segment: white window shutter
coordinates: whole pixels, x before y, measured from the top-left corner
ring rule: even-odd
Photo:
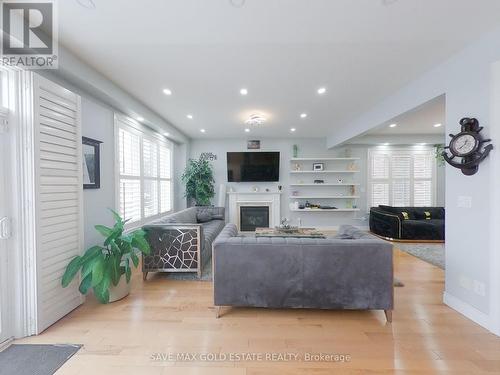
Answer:
[[[38,188],[36,192],[37,260],[37,332],[42,331],[77,307],[84,301],[78,290],[79,282],[78,276],[67,288],[62,288],[61,279],[67,265],[73,257],[81,254],[83,237],[82,218],[82,170],[81,105],[79,96],[64,88],[36,74],[33,81],[33,90],[35,153],[38,157],[35,161],[35,172]]]

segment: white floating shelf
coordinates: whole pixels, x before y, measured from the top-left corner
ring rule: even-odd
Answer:
[[[293,199],[357,199],[360,197],[358,196],[291,196],[288,198]]]
[[[345,158],[339,157],[341,158],[324,157],[324,158],[319,157],[317,158],[291,158],[290,160],[291,162],[298,161],[351,161],[360,160],[360,158],[354,157],[343,157]]]
[[[299,174],[324,173],[358,173],[361,171],[357,170],[324,170],[322,171],[290,171],[290,173],[295,174]]]
[[[301,183],[297,184],[290,184],[290,186],[358,186],[361,184],[357,183]]]
[[[357,209],[351,208],[353,209],[347,208],[341,208],[337,209],[294,209],[290,211],[295,212],[302,212],[313,213],[322,212],[353,212],[360,211],[360,209],[355,208]]]

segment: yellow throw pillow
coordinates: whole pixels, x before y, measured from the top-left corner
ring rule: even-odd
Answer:
[[[431,220],[431,213],[427,211],[424,212],[426,220]]]
[[[407,212],[403,211],[401,213],[403,216],[404,220],[409,220],[409,214]]]

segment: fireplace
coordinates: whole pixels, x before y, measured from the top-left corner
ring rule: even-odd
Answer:
[[[240,231],[248,232],[253,231],[258,227],[269,227],[269,206],[240,206]]]

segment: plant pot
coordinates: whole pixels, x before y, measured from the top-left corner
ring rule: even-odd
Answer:
[[[120,279],[120,280],[117,286],[114,286],[112,283],[109,289],[109,303],[114,302],[120,300],[129,295],[131,288],[131,282],[127,283],[125,275],[123,275]]]

